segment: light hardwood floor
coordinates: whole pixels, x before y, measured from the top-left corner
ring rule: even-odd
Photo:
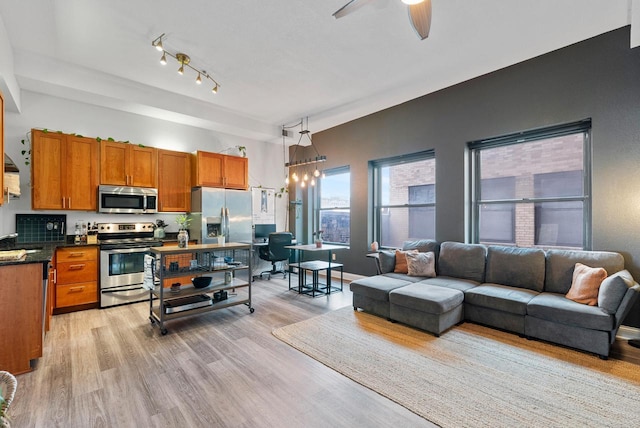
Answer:
[[[274,329],[349,305],[352,297],[347,285],[344,292],[313,298],[288,290],[287,281],[275,278],[255,282],[253,289],[253,315],[245,305],[167,322],[169,333],[164,337],[148,321],[148,302],[100,310],[90,310],[54,316],[50,331],[45,340],[44,354],[31,373],[18,376],[18,391],[9,411],[14,427],[358,427],[429,427],[433,425],[397,404],[354,382],[278,340],[270,333]]]
[[[344,292],[313,298],[288,291],[287,282],[277,278],[254,282],[254,314],[244,305],[202,315],[175,320],[166,324],[170,334],[163,336],[148,321],[148,302],[100,310],[90,310],[54,316],[50,332],[45,339],[44,356],[38,360],[33,372],[18,376],[18,391],[9,411],[14,427],[335,427],[429,427],[433,425],[391,401],[350,380],[280,341],[270,333],[273,329],[350,305],[352,297],[347,284]],[[640,350],[627,345],[625,340],[617,340],[611,356],[640,364]]]

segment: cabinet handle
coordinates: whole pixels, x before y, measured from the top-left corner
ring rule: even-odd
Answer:
[[[80,270],[84,268],[85,266],[85,264],[79,264],[75,265],[71,265],[69,266],[69,270]]]
[[[53,272],[53,283],[56,284],[57,284],[57,269],[54,269]]]
[[[69,196],[68,201],[68,209],[71,209],[71,199]]]
[[[65,197],[62,197],[62,207],[63,209],[66,208],[65,203]]]
[[[84,290],[85,286],[77,286],[75,287],[71,287],[69,288],[69,292],[82,292]]]
[[[71,252],[69,255],[69,257],[80,257],[84,256],[84,252]]]

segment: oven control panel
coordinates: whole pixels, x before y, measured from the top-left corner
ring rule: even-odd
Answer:
[[[116,234],[129,233],[134,235],[137,233],[153,232],[155,225],[153,222],[142,222],[138,223],[98,223],[98,232],[100,235],[105,234]]]

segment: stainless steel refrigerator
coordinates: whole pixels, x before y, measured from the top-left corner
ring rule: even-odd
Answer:
[[[220,243],[223,236],[225,242],[231,242],[252,243],[252,207],[251,192],[247,191],[212,188],[203,188],[192,189],[192,238],[197,238],[202,244]]]

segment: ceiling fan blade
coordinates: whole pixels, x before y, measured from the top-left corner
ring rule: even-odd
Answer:
[[[355,11],[370,2],[372,0],[351,0],[348,2],[333,14],[332,16],[337,19]]]
[[[432,8],[431,7],[431,0],[424,0],[423,2],[409,6],[409,15],[411,23],[421,40],[423,40],[427,38],[429,34],[431,23]]]

